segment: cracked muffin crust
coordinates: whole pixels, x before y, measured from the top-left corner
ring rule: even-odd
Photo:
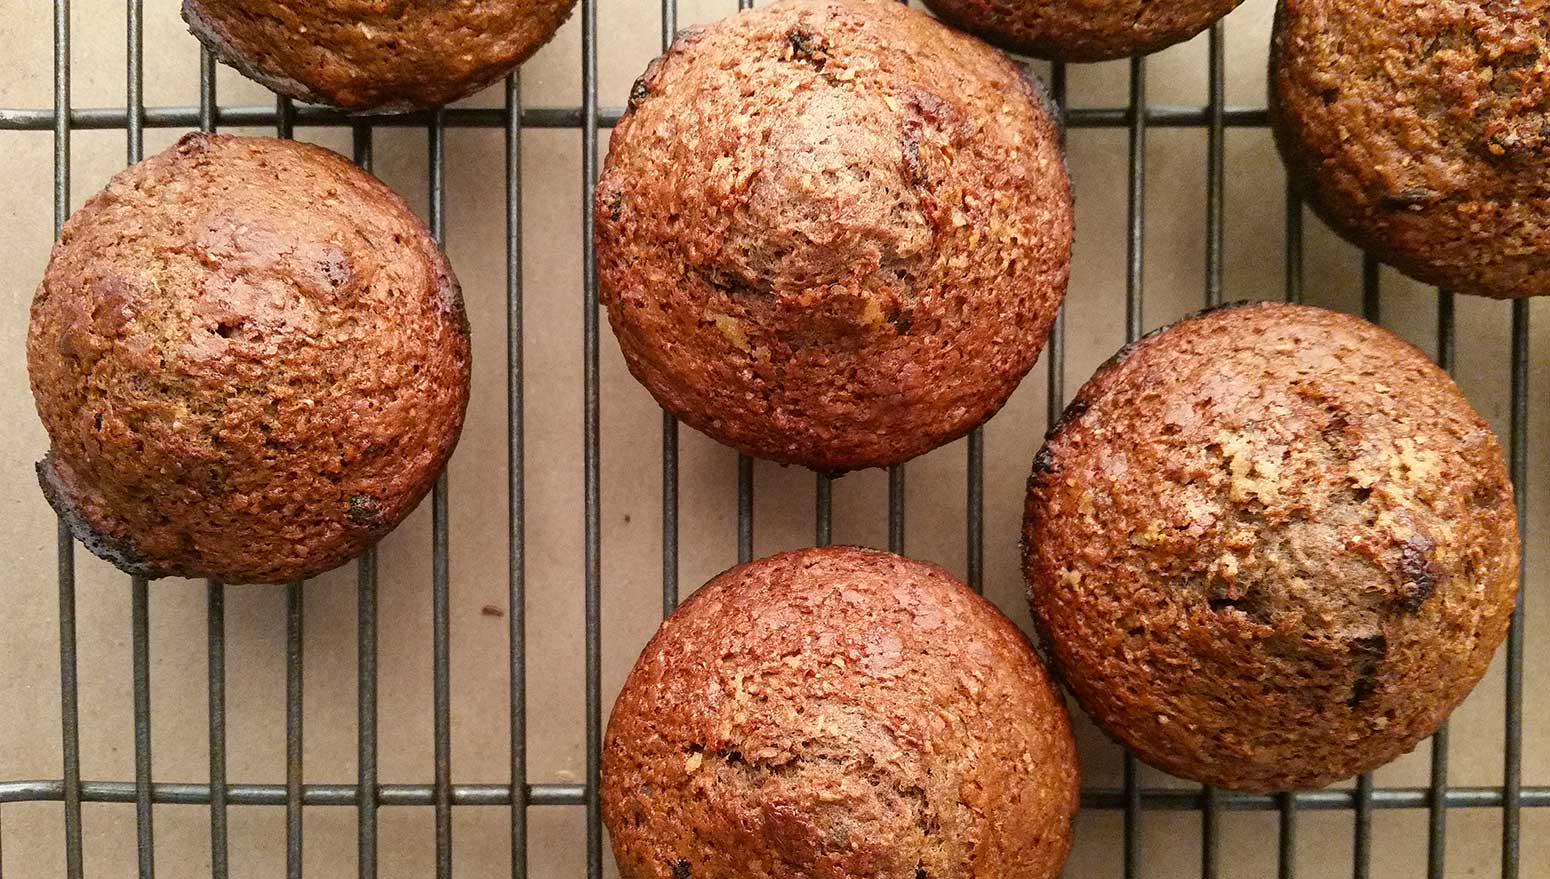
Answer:
[[[602,807],[622,879],[746,879],[772,877],[911,879],[1054,879],[1069,851],[1078,790],[1075,748],[1063,702],[1023,634],[991,605],[938,566],[868,549],[830,547],[784,553],[731,569],[710,581],[676,610],[646,647],[613,706],[602,758]]]
[[[1391,0],[1387,2],[1336,3],[1331,0],[1284,0],[1277,14],[1270,68],[1272,125],[1282,156],[1311,206],[1340,235],[1414,278],[1458,292],[1505,298],[1550,294],[1550,72],[1550,0]]]
[[[1385,764],[1434,731],[1478,681],[1505,635],[1516,592],[1519,547],[1512,487],[1495,436],[1444,373],[1407,342],[1359,318],[1305,306],[1257,304],[1215,310],[1181,321],[1121,351],[1082,388],[1034,461],[1027,499],[1024,552],[1035,618],[1064,681],[1097,724],[1147,762],[1179,776],[1229,788],[1256,791],[1317,787]]]
[[[281,95],[356,111],[399,112],[445,105],[497,82],[546,43],[569,16],[575,0],[256,0],[183,0],[183,16],[192,33],[224,62]]]
[[[630,370],[667,410],[718,440],[756,456],[826,471],[843,471],[899,463],[965,434],[996,412],[1035,361],[1066,289],[1072,233],[1071,197],[1057,127],[1040,87],[1002,54],[917,12],[884,0],[782,0],[685,33],[636,82],[596,190],[596,245],[601,297]]]
[[[167,150],[118,174],[66,223],[33,302],[26,350],[32,391],[52,448],[37,469],[45,495],[87,547],[133,575],[211,577],[232,583],[289,581],[345,563],[396,525],[422,499],[451,453],[462,425],[469,389],[469,339],[460,290],[450,267],[424,226],[391,190],[340,156],[319,147],[287,141],[193,133]]]
[[[925,5],[945,21],[1008,50],[1024,55],[1075,62],[1092,62],[1151,53],[1193,37],[1233,10],[1243,0],[925,0]]]

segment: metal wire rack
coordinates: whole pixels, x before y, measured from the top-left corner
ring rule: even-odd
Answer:
[[[52,130],[54,142],[54,214],[56,234],[68,215],[72,131],[96,129],[124,130],[129,163],[140,160],[145,129],[268,125],[285,138],[299,125],[351,128],[356,162],[370,169],[375,126],[417,126],[428,132],[429,224],[439,240],[445,228],[445,131],[452,126],[501,129],[505,136],[508,542],[510,761],[503,783],[452,784],[451,770],[448,572],[449,490],[444,473],[431,493],[434,774],[432,784],[385,784],[378,773],[377,552],[369,550],[357,563],[357,783],[305,784],[302,759],[303,615],[301,583],[287,585],[286,777],[283,783],[231,783],[227,774],[224,585],[207,583],[209,783],[166,783],[152,779],[148,584],[131,580],[134,780],[96,781],[81,778],[73,540],[63,523],[57,533],[62,768],[58,779],[0,782],[0,802],[63,802],[66,876],[82,877],[82,803],[134,803],[139,876],[155,876],[154,803],[208,806],[212,876],[228,876],[228,814],[233,807],[284,807],[287,876],[301,877],[304,807],[355,808],[359,876],[378,876],[378,809],[383,806],[425,806],[434,810],[436,876],[452,876],[452,809],[497,806],[510,811],[511,876],[528,876],[530,811],[556,805],[585,807],[586,874],[598,878],[604,867],[597,794],[602,731],[600,413],[597,289],[591,237],[584,234],[582,299],[585,730],[586,775],[575,785],[531,781],[526,760],[525,590],[521,133],[526,127],[580,130],[582,228],[590,229],[599,131],[617,121],[622,108],[598,105],[598,0],[581,0],[582,102],[578,107],[523,107],[517,74],[504,83],[504,106],[363,118],[278,100],[274,106],[219,106],[213,58],[202,55],[198,106],[144,106],[142,0],[127,0],[127,107],[72,108],[70,0],[54,0],[54,107],[0,110],[0,131]],[[1372,857],[1372,815],[1378,809],[1426,810],[1428,877],[1445,875],[1447,814],[1453,809],[1495,809],[1501,812],[1501,876],[1525,876],[1519,855],[1523,808],[1550,808],[1550,787],[1522,784],[1524,626],[1521,593],[1508,639],[1503,784],[1491,787],[1449,786],[1447,726],[1432,739],[1430,784],[1423,788],[1376,788],[1368,775],[1351,788],[1263,795],[1140,785],[1137,761],[1126,755],[1122,787],[1083,789],[1083,809],[1118,811],[1124,818],[1123,876],[1143,876],[1140,824],[1149,810],[1199,812],[1202,876],[1220,875],[1219,820],[1228,811],[1273,811],[1279,815],[1277,875],[1294,877],[1298,815],[1305,811],[1343,810],[1353,816],[1353,876],[1367,877]],[[1223,300],[1225,130],[1267,126],[1263,107],[1227,107],[1223,29],[1219,23],[1208,32],[1208,102],[1203,106],[1149,106],[1146,59],[1130,61],[1127,106],[1065,110],[1067,128],[1122,128],[1128,135],[1128,222],[1125,238],[1125,334],[1128,341],[1142,334],[1147,134],[1153,128],[1199,128],[1207,133],[1206,267],[1204,305]],[[1511,308],[1509,456],[1521,523],[1527,520],[1529,306],[1518,300]],[[678,425],[665,414],[662,422],[661,591],[664,616],[676,606],[679,592]],[[984,576],[984,437],[978,429],[965,441],[967,463],[965,555],[969,585],[981,590]],[[1303,294],[1303,208],[1287,190],[1284,298],[1298,302]],[[738,560],[753,557],[753,465],[740,456],[736,473]],[[1065,317],[1056,322],[1047,352],[1048,418],[1058,416],[1065,395]],[[906,469],[897,465],[888,474],[887,545],[904,549]],[[1451,370],[1457,354],[1453,295],[1437,293],[1438,361]],[[814,540],[830,543],[833,496],[829,477],[816,476]],[[1363,314],[1380,319],[1379,265],[1368,257],[1363,266]],[[662,46],[677,30],[676,0],[661,0]],[[1049,72],[1057,103],[1066,107],[1067,70],[1057,62]]]

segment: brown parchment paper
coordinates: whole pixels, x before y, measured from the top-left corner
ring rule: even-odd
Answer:
[[[578,130],[527,130],[521,135],[528,780],[577,783],[584,779],[583,691],[581,138]],[[446,228],[449,253],[463,282],[475,338],[474,394],[468,424],[450,469],[452,774],[458,784],[508,781],[508,620],[482,609],[507,610],[506,321],[502,132],[454,128],[446,133]],[[46,445],[28,393],[23,346],[29,303],[53,239],[51,134],[0,130],[0,771],[0,781],[61,776],[56,521],[36,488],[31,467]],[[605,710],[661,612],[661,412],[625,371],[604,320],[601,339],[603,700]],[[380,546],[379,633],[380,781],[428,784],[433,775],[429,502]],[[1067,312],[1066,395],[1123,342],[1127,131],[1121,128],[1071,132],[1070,162],[1078,197],[1077,246]],[[1154,128],[1147,133],[1144,322],[1149,329],[1204,304],[1207,134],[1201,129]],[[284,782],[285,594],[278,587],[230,587],[226,593],[228,780]],[[133,779],[128,578],[76,549],[82,777],[98,780]],[[164,580],[151,585],[152,726],[156,780],[208,780],[205,584]],[[305,776],[308,783],[355,782],[355,571],[351,565],[305,586]],[[1550,301],[1533,304],[1523,783],[1550,784],[1550,584],[1543,568],[1550,513]],[[1280,297],[1284,278],[1284,179],[1267,131],[1240,127],[1227,132],[1224,283],[1227,299]],[[985,581],[987,593],[1026,628],[1016,544],[1025,476],[1045,426],[1047,367],[1042,362],[985,432]],[[685,592],[736,560],[736,456],[686,428],[680,433],[680,578]],[[960,441],[908,465],[906,551],[965,573],[966,444]],[[52,106],[52,4],[44,0],[0,0],[0,108]],[[1504,438],[1508,424],[1509,305],[1458,298],[1459,383]],[[74,0],[72,100],[77,108],[122,106],[125,98],[125,3]],[[622,106],[632,81],[661,47],[659,5],[651,0],[600,0],[600,104]],[[1493,787],[1502,781],[1504,664],[1502,658],[1452,721],[1450,784]],[[145,102],[152,107],[197,104],[198,46],[184,30],[174,0],[145,2]],[[811,473],[759,463],[755,470],[755,554],[812,543],[815,481]],[[64,875],[63,807],[57,803],[0,804],[0,875],[13,879]],[[1265,51],[1273,3],[1250,0],[1226,22],[1227,103],[1263,107]],[[575,19],[522,69],[521,96],[529,108],[580,104],[581,24]],[[229,813],[232,876],[265,877],[284,874],[284,809],[234,806]],[[454,809],[454,862],[459,876],[507,875],[510,811],[499,806]],[[155,807],[156,863],[162,877],[209,875],[209,814],[204,806]],[[1360,256],[1307,218],[1306,301],[1359,310]],[[583,811],[573,807],[533,807],[530,819],[532,877],[584,875]],[[1199,815],[1193,812],[1147,812],[1141,823],[1144,876],[1173,877],[1199,874]],[[135,874],[135,818],[132,804],[88,804],[84,810],[86,873],[96,878]],[[434,875],[432,810],[385,806],[380,813],[381,876]],[[887,476],[874,470],[834,483],[834,539],[886,546]],[[305,873],[332,878],[356,873],[355,810],[344,806],[305,809]],[[1220,818],[1222,876],[1275,876],[1276,814],[1228,812]],[[1448,876],[1486,876],[1499,872],[1500,810],[1467,808],[1447,816]],[[1296,829],[1299,876],[1346,875],[1351,863],[1352,813],[1303,811]],[[1424,874],[1426,811],[1407,810],[1375,813],[1373,876],[1412,877]],[[1207,100],[1205,37],[1147,60],[1149,102],[1201,107]],[[376,130],[376,171],[422,212],[426,209],[426,133],[418,128]],[[126,162],[123,131],[74,132],[69,201],[75,208]],[[1119,812],[1085,811],[1066,876],[1119,876],[1122,836]],[[1384,323],[1434,352],[1435,296],[1385,269]],[[1072,105],[1122,107],[1128,99],[1126,62],[1070,68]],[[1550,877],[1550,809],[1524,809],[1521,876]],[[1118,786],[1120,751],[1078,718],[1085,783]],[[1378,786],[1424,786],[1429,781],[1427,745],[1376,774]],[[226,106],[271,105],[268,93],[222,67],[217,97]],[[728,15],[733,0],[683,0],[679,26]],[[298,128],[296,135],[350,153],[347,128]],[[168,145],[182,130],[147,129],[146,154]],[[1194,787],[1143,769],[1143,784]],[[499,87],[466,103],[498,105]]]

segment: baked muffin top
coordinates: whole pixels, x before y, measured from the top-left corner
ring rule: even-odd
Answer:
[[[772,876],[1053,879],[1067,855],[1077,800],[1075,752],[1064,706],[1023,634],[991,605],[937,566],[867,549],[831,547],[785,553],[729,570],[702,587],[677,610],[648,644],[626,682],[612,713],[602,759],[602,807],[623,879],[725,879]]]
[[[1101,61],[1150,53],[1191,38],[1233,10],[1243,0],[1088,0],[1079,3],[1068,0],[924,0],[927,6],[949,23],[1015,53],[1075,62]]]
[[[1271,58],[1271,117],[1281,152],[1313,208],[1340,233],[1416,279],[1457,291],[1503,298],[1550,294],[1550,107],[1550,2],[1464,2],[1448,0],[1336,3],[1331,0],[1285,0],[1278,13]]]
[[[547,42],[568,17],[577,0],[239,0],[183,0],[183,15],[192,32],[224,62],[282,95],[350,110],[392,112],[442,106],[495,83]]]
[[[88,546],[132,574],[206,576],[234,582],[291,580],[338,566],[391,528],[419,501],[450,454],[462,423],[468,393],[469,345],[461,295],[451,269],[424,226],[388,188],[338,155],[319,147],[287,141],[193,133],[167,150],[118,174],[67,222],[33,302],[27,349],[32,388],[52,449],[38,468],[44,491]]]
[[[1148,762],[1186,778],[1246,790],[1316,787],[1387,763],[1433,731],[1479,679],[1506,630],[1516,588],[1518,540],[1512,490],[1496,438],[1445,374],[1408,343],[1356,317],[1304,306],[1257,304],[1211,311],[1173,325],[1122,351],[1083,387],[1033,463],[1025,525],[1025,561],[1036,617],[1064,680],[1097,723]]]
[[[897,463],[964,434],[997,410],[1035,360],[1066,288],[1072,228],[1070,193],[1057,125],[1038,86],[1000,53],[917,12],[884,0],[783,0],[680,35],[634,86],[628,111],[615,129],[596,195],[596,239],[601,296],[630,369],[663,406],[697,429],[753,455],[834,472]]]

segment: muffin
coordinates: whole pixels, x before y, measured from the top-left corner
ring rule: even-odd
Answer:
[[[834,472],[899,463],[963,435],[997,411],[1037,358],[1067,286],[1072,231],[1071,195],[1056,122],[1038,85],[1000,53],[917,12],[885,0],[783,0],[683,34],[636,82],[596,190],[596,248],[601,297],[629,368],[665,409],[697,429],[750,455]]]
[[[1271,119],[1279,148],[1294,179],[1319,216],[1342,236],[1417,280],[1458,292],[1508,299],[1550,293],[1550,99],[1550,4],[1541,0],[1519,3],[1415,0],[1339,3],[1328,0],[1285,0],[1277,15],[1271,58]]]
[[[183,16],[192,33],[222,61],[281,95],[356,111],[396,112],[444,105],[478,91],[504,77],[548,41],[568,17],[577,0],[544,0],[369,2],[362,0],[183,0]]]
[[[990,604],[937,566],[867,549],[830,547],[785,553],[730,569],[701,588],[669,618],[644,650],[614,705],[602,756],[601,806],[622,879],[740,879],[753,875],[885,879],[1053,879],[1069,851],[1078,795],[1075,749],[1063,703],[1022,633]]]
[[[52,448],[36,468],[45,496],[88,548],[133,575],[213,577],[228,582],[278,582],[311,576],[347,561],[395,526],[422,498],[449,457],[461,428],[469,391],[469,338],[460,291],[450,266],[424,226],[388,188],[338,155],[318,147],[286,141],[193,133],[167,150],[118,174],[66,223],[33,302],[26,350],[32,390]]]
[[[1477,682],[1505,634],[1514,602],[1519,549],[1513,495],[1497,440],[1448,377],[1407,342],[1357,318],[1308,306],[1256,304],[1209,311],[1166,328],[1121,351],[1081,389],[1035,459],[1025,509],[1025,562],[1035,617],[1063,679],[1097,724],[1151,765],[1193,780],[1251,792],[1316,787],[1386,764],[1434,731]]]
[[[1008,50],[1025,55],[1074,62],[1092,62],[1151,53],[1193,37],[1233,10],[1242,0],[1042,0],[925,0],[925,5],[949,23]]]

